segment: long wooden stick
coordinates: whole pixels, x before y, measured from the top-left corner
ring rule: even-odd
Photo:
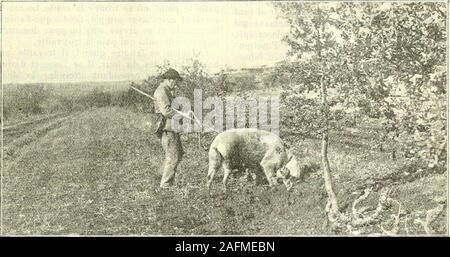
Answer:
[[[173,110],[182,116],[190,120],[192,120],[196,122],[199,122],[198,118],[195,115],[192,111],[188,112],[188,114],[192,114],[194,118],[193,118],[182,112],[171,107],[172,111]],[[155,101],[155,99],[150,95],[143,91],[132,86],[130,86],[132,89],[149,98]],[[200,123],[199,123],[200,125],[202,124]]]

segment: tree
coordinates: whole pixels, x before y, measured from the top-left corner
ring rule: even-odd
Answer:
[[[393,67],[393,80],[405,88],[407,101],[400,102],[397,108],[403,111],[396,117],[400,125],[398,141],[402,146],[407,158],[412,162],[419,165],[424,164],[423,170],[434,171],[442,171],[446,170],[447,142],[446,126],[447,120],[445,116],[446,108],[446,96],[447,92],[446,85],[446,48],[447,44],[446,25],[446,7],[444,3],[411,3],[402,5],[395,5],[390,13],[391,19],[384,19],[380,22],[388,23],[383,26],[393,26],[397,27],[395,39],[388,47],[397,49],[394,55],[385,57],[383,61]]]
[[[371,193],[370,187],[353,202],[351,215],[343,213],[339,210],[338,200],[334,191],[328,157],[328,149],[330,130],[343,125],[343,117],[355,123],[362,120],[382,123],[382,138],[390,138],[402,143],[411,155],[411,159],[423,159],[431,169],[436,166],[445,167],[446,154],[445,83],[446,74],[445,67],[445,5],[434,3],[385,4],[369,3],[335,3],[331,4],[303,3],[276,3],[284,18],[290,24],[290,33],[284,38],[290,49],[288,62],[277,72],[287,74],[291,83],[284,86],[284,99],[290,110],[288,120],[289,125],[304,129],[302,133],[320,137],[322,146],[321,153],[323,177],[328,198],[326,209],[330,221],[336,227],[351,233],[361,233],[360,227],[375,223],[380,215],[389,205],[398,207],[391,230],[386,230],[380,225],[383,234],[397,234],[403,208],[399,202],[391,198],[389,188],[382,189],[377,208],[371,213],[359,210],[355,207]],[[428,211],[426,222],[416,217],[415,222],[422,224],[426,232],[430,232],[428,225],[443,209],[441,202],[438,208]],[[399,98],[392,97],[404,88],[407,92]]]
[[[193,98],[194,89],[201,89],[204,96],[205,95],[210,95],[214,94],[219,91],[219,89],[214,82],[210,75],[206,72],[205,65],[196,57],[192,57],[187,65],[182,66],[181,72],[183,79],[182,86],[180,86],[181,92],[182,90],[182,95],[192,100]]]
[[[341,15],[347,22],[343,23],[343,35],[348,41],[344,50],[344,56],[348,56],[346,65],[351,65],[354,79],[360,85],[352,87],[359,91],[345,97],[356,103],[364,117],[369,118],[383,125],[380,134],[382,139],[394,140],[404,153],[406,158],[417,166],[423,163],[431,170],[444,170],[446,158],[446,120],[445,116],[446,100],[446,67],[445,63],[446,43],[446,16],[445,3],[408,3],[383,5],[367,3],[359,6],[364,10],[358,12],[356,8],[349,8]]]
[[[328,157],[328,150],[330,129],[342,125],[343,118],[370,120],[385,123],[383,135],[395,137],[400,142],[409,136],[414,135],[414,142],[403,142],[411,147],[422,149],[422,153],[426,153],[424,159],[438,164],[446,152],[445,117],[445,71],[439,67],[445,66],[445,5],[416,3],[411,4],[345,3],[277,3],[276,6],[290,26],[290,31],[284,39],[289,47],[288,60],[279,72],[287,73],[291,82],[284,86],[284,100],[289,110],[289,118],[283,117],[297,130],[302,129],[304,133],[320,137],[322,145],[321,154],[321,163],[325,187],[328,197],[326,208],[329,220],[337,227],[348,232],[359,233],[356,228],[375,222],[388,205],[398,206],[393,229],[389,231],[382,228],[383,233],[397,233],[402,205],[390,197],[390,190],[386,188],[382,190],[378,207],[371,213],[363,213],[355,207],[358,203],[367,198],[372,190],[366,189],[363,194],[354,201],[351,216],[343,213],[339,210],[338,200],[334,191]],[[397,101],[391,97],[402,87],[406,87],[407,96]],[[425,140],[427,147],[419,143]],[[423,111],[431,111],[432,115]]]
[[[229,86],[229,75],[223,68],[218,75],[217,78],[217,84],[219,89],[218,92],[219,94],[217,95],[222,96],[226,94],[226,93],[230,91]]]
[[[338,202],[332,184],[331,173],[328,156],[329,133],[330,121],[330,101],[328,93],[329,88],[334,88],[339,81],[339,44],[336,40],[336,36],[333,29],[337,26],[336,20],[332,15],[335,11],[335,5],[321,5],[320,7],[316,4],[281,3],[275,5],[280,9],[290,26],[290,32],[284,39],[290,47],[289,55],[296,61],[286,69],[294,76],[293,81],[298,83],[296,87],[291,89],[290,95],[298,99],[305,98],[303,93],[312,93],[320,97],[320,106],[312,105],[313,108],[319,107],[320,116],[314,116],[318,118],[318,122],[312,122],[312,124],[317,124],[322,143],[321,156],[322,154],[322,168],[326,191],[329,196],[327,206],[330,210],[330,215],[334,215],[339,212]]]

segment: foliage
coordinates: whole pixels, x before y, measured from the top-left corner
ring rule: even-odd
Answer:
[[[23,115],[33,115],[40,114],[44,112],[44,102],[50,97],[50,93],[43,85],[37,84],[28,84],[17,88],[13,90],[7,90],[8,94],[5,94],[4,97],[3,114],[5,119],[7,119],[14,115],[22,114]]]
[[[316,136],[323,124],[319,114],[320,104],[312,99],[317,99],[320,95],[318,84],[321,80],[329,87],[330,121],[336,128],[345,127],[349,122],[355,124],[379,124],[376,132],[381,142],[396,141],[401,151],[411,161],[426,164],[427,169],[442,170],[446,163],[446,82],[445,55],[446,51],[445,12],[445,3],[398,3],[390,4],[368,3],[331,3],[327,4],[301,3],[276,4],[292,27],[285,40],[290,47],[290,60],[278,69],[281,79],[288,79],[292,83],[285,83],[285,107],[283,115],[291,118],[283,120],[287,126],[295,127],[296,131],[305,131],[307,136]],[[295,106],[294,113],[289,106]],[[320,28],[325,32],[320,34]],[[316,50],[320,46],[320,53]]]
[[[193,97],[194,89],[201,89],[204,96],[212,95],[216,95],[220,90],[216,83],[212,78],[206,71],[204,64],[200,60],[196,58],[191,58],[190,63],[182,67],[181,73],[183,78],[183,82],[180,86],[180,95],[187,97],[193,101]]]
[[[50,116],[54,114],[77,112],[92,108],[98,108],[106,106],[125,106],[129,100],[124,90],[127,86],[127,82],[95,82],[87,83],[82,82],[78,83],[53,83],[31,84],[8,84],[4,85],[3,94],[3,106],[2,110],[5,121],[10,122],[18,121],[33,115],[37,117],[44,115]]]

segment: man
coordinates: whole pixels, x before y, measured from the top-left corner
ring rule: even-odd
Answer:
[[[172,127],[172,117],[176,114],[175,110],[171,107],[171,103],[174,98],[174,89],[178,86],[182,79],[178,72],[174,69],[170,68],[163,74],[159,77],[161,81],[154,93],[155,105],[155,113],[161,113],[165,118],[165,124],[162,130],[158,135],[165,153],[165,158],[160,187],[163,188],[169,188],[174,186],[175,173],[178,165],[181,160],[183,153],[180,136]]]

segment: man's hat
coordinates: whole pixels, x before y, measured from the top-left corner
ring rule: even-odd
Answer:
[[[174,69],[173,68],[169,68],[168,70],[158,77],[161,79],[167,79],[182,80],[182,78],[178,72]]]

